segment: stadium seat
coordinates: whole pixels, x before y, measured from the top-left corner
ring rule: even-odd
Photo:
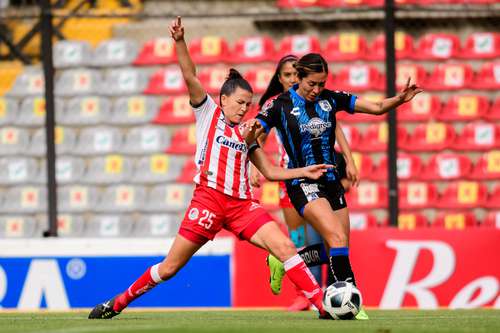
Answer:
[[[4,126],[13,124],[18,114],[19,105],[18,104],[17,100],[10,98],[0,97],[0,126],[4,127]]]
[[[443,63],[436,66],[423,87],[424,89],[434,91],[467,89],[470,86],[473,78],[473,72],[472,68],[469,64],[449,63]]]
[[[376,183],[362,182],[357,188],[355,187],[351,188],[349,192],[347,192],[345,196],[349,208],[353,210],[378,209],[383,209],[387,208],[387,188],[383,185]]]
[[[258,200],[265,210],[272,211],[279,210],[280,208],[279,204],[280,200],[280,190],[278,182],[274,182],[264,181],[259,188],[253,188],[253,197]]]
[[[388,138],[388,126],[385,122],[383,123],[370,125],[366,130],[364,134],[357,147],[357,150],[364,152],[381,152],[387,150]],[[398,146],[404,146],[407,140],[408,136],[407,132],[405,127],[397,127],[397,136]]]
[[[281,41],[279,49],[276,56],[280,58],[286,55],[292,54],[300,57],[308,53],[321,53],[321,48],[319,39],[315,36],[305,35],[293,35],[284,37]]]
[[[353,114],[346,112],[336,112],[336,119],[339,121],[351,123],[373,123],[385,121],[387,118],[387,114],[379,115],[375,115],[357,112]],[[376,93],[370,92],[372,93],[366,93],[359,96],[357,98],[376,103],[382,101],[385,97],[385,95],[381,93]]]
[[[92,59],[92,65],[96,67],[107,67],[126,66],[131,65],[136,58],[138,53],[138,46],[134,40],[124,39],[110,39],[100,43],[95,50]]]
[[[109,119],[109,123],[115,125],[141,125],[151,123],[158,111],[159,105],[159,100],[156,98],[151,96],[135,95],[137,96],[120,97],[115,100],[111,109],[111,113]]]
[[[488,195],[488,197],[485,204],[485,208],[492,209],[499,209],[500,207],[500,187],[499,183],[496,183],[493,188],[491,192]]]
[[[177,214],[146,214],[140,216],[136,223],[135,230],[134,228],[133,235],[136,237],[171,237],[175,236],[179,228],[180,222],[183,219]]]
[[[171,38],[159,37],[161,38],[156,38],[145,43],[142,48],[135,60],[133,64],[137,66],[146,65],[161,65],[170,64],[176,62],[175,44]]]
[[[415,53],[412,58],[424,60],[442,60],[451,58],[455,58],[461,53],[459,36],[447,33],[428,33],[420,38],[417,44],[416,48],[419,52]]]
[[[0,156],[11,155],[15,155],[22,154],[26,153],[29,143],[29,134],[28,130],[23,129],[14,127],[0,127]]]
[[[119,96],[141,94],[148,84],[148,79],[146,73],[141,70],[130,67],[125,67],[117,69],[112,69],[107,72],[104,79],[104,84],[106,88],[100,93],[113,96]]]
[[[171,156],[164,154],[156,154],[143,157],[138,160],[135,166],[133,175],[131,180],[135,183],[153,184],[157,183],[174,182],[181,174],[184,164],[184,159],[177,156]]]
[[[464,47],[459,55],[461,58],[468,59],[485,59],[496,58],[500,56],[500,34],[493,32],[476,32],[469,35],[466,40]]]
[[[486,218],[482,224],[481,225],[481,226],[486,227],[492,227],[498,229],[500,229],[500,211],[492,211],[488,213]]]
[[[399,184],[399,196],[398,194],[399,207],[406,210],[413,209],[417,209],[430,208],[434,206],[438,197],[438,193],[435,185],[429,182],[404,182]]]
[[[57,216],[57,222],[58,230],[57,228],[58,237],[80,237],[83,235],[85,226],[85,218],[81,215],[61,214]],[[48,225],[48,221],[44,221],[44,225]]]
[[[468,209],[484,207],[488,195],[486,185],[472,181],[451,182],[444,190],[440,198],[437,203],[436,207],[440,208],[459,209]]]
[[[358,150],[361,142],[361,135],[359,130],[357,127],[350,125],[342,124],[342,129],[351,150],[356,151]],[[336,140],[336,149],[340,151],[340,146],[339,148],[338,143]]]
[[[58,123],[63,125],[78,126],[96,125],[109,122],[109,117],[111,105],[110,100],[104,97],[92,96],[86,96],[84,97],[75,97],[70,99],[65,105],[64,110],[61,115],[57,120]]]
[[[243,37],[237,40],[235,45],[230,57],[229,61],[236,64],[247,63],[255,63],[271,61],[275,60],[275,49],[274,42],[272,38],[267,36],[253,36],[251,37]]]
[[[278,0],[276,5],[280,8],[288,9],[301,8],[313,7],[317,6],[321,6],[324,0]]]
[[[466,124],[462,131],[461,135],[458,136],[454,143],[453,148],[457,150],[467,151],[472,150],[490,150],[496,147],[500,147],[500,125],[486,122],[475,122]]]
[[[58,211],[64,213],[86,213],[94,211],[95,208],[101,198],[100,191],[95,187],[71,184],[72,185],[59,186],[57,190],[58,204]]]
[[[437,114],[436,118],[441,121],[471,121],[483,117],[489,109],[489,101],[487,97],[479,95],[467,94],[462,95],[455,95],[450,98],[440,113]]]
[[[442,107],[439,95],[433,95],[424,92],[419,94],[413,99],[408,103],[401,105],[397,110],[397,118],[399,121],[416,122],[425,122],[435,118],[436,115],[439,114]]]
[[[455,139],[456,135],[454,129],[450,124],[442,123],[424,123],[416,126],[412,135],[409,136],[407,141],[400,147],[407,151],[440,151],[451,147]]]
[[[471,89],[486,90],[500,90],[500,61],[484,63],[480,69],[476,74],[470,85]]]
[[[203,38],[197,39],[192,40],[189,44],[189,51],[191,56],[194,63],[199,64],[212,64],[216,63],[227,62],[230,57],[229,47],[227,41],[223,37],[215,36],[204,36]]]
[[[118,128],[102,126],[98,126],[94,127],[90,127],[82,129],[80,132],[77,145],[74,153],[81,155],[91,155],[106,154],[120,151],[122,144],[122,133]]]
[[[118,185],[110,186],[104,189],[101,196],[102,200],[99,200],[94,210],[98,212],[107,212],[112,213],[116,212],[123,213],[130,213],[135,211],[144,205],[144,201],[146,200],[146,191],[144,187],[125,184],[120,184]]]
[[[22,100],[19,110],[19,112],[14,122],[15,126],[28,127],[39,127],[44,126],[45,122],[46,107],[45,106],[45,99],[42,97],[28,97]],[[61,114],[63,110],[63,101],[59,99],[55,99],[55,108],[56,114]]]
[[[199,71],[198,77],[203,87],[207,93],[212,94],[218,95],[222,86],[226,79],[229,74],[229,68],[222,66],[211,66],[213,67],[208,67],[203,70]]]
[[[427,218],[423,215],[419,213],[409,212],[401,212],[398,216],[398,229],[403,230],[412,230],[420,228],[424,228],[428,226],[428,222]]]
[[[431,225],[433,227],[439,227],[447,229],[455,229],[462,230],[468,228],[477,226],[478,222],[474,214],[470,212],[455,212],[440,212],[434,220]]]
[[[168,125],[187,124],[191,124],[195,122],[195,116],[189,101],[189,96],[183,96],[175,96],[171,97],[165,101],[160,107],[158,112],[154,118],[153,123],[157,124]]]
[[[122,146],[121,152],[125,154],[136,155],[142,155],[162,152],[168,146],[170,141],[169,134],[162,126],[146,125],[145,126],[132,128],[126,135],[124,143]]]
[[[255,94],[263,94],[266,90],[275,72],[275,68],[270,67],[266,66],[267,67],[255,67],[245,73],[245,77],[250,84]]]
[[[181,71],[178,67],[167,67],[167,68],[158,70],[151,76],[147,87],[144,91],[145,94],[156,94],[165,95],[178,94],[182,94],[187,92],[187,88],[184,81]]]
[[[395,43],[396,59],[411,59],[415,53],[414,48],[414,43],[413,39],[410,35],[400,31],[395,33]],[[380,61],[385,60],[385,35],[381,34],[376,36],[370,48],[368,49],[366,57],[367,60],[376,61]]]
[[[35,220],[32,216],[26,215],[4,215],[0,216],[0,239],[9,238],[29,238],[36,237],[37,225]]]
[[[377,227],[379,226],[377,220],[377,219],[373,214],[362,212],[350,212],[349,214],[350,226],[351,230],[363,230],[369,228]]]
[[[126,214],[121,215],[117,214],[105,214],[101,215],[95,215],[87,222],[85,230],[85,235],[88,237],[127,237],[132,235],[133,225],[134,222],[131,216]]]
[[[89,184],[114,184],[129,180],[132,173],[132,164],[131,160],[120,155],[116,154],[93,158],[89,160],[87,171],[83,178],[84,181]]]
[[[179,176],[176,180],[177,183],[190,184],[192,184],[195,176],[197,172],[197,166],[195,162],[192,158],[190,158],[186,160],[184,165]]]
[[[354,33],[342,33],[330,36],[327,40],[325,50],[323,54],[326,60],[331,62],[346,61],[363,60],[366,58],[367,50],[367,43],[365,38],[358,33],[352,32]]]
[[[104,92],[102,88],[102,78],[101,74],[98,70],[82,68],[72,69],[63,71],[55,83],[55,95],[63,97],[80,96],[84,96],[96,94],[101,94]],[[107,86],[105,90],[113,88],[108,86]]]
[[[422,87],[427,85],[427,73],[422,65],[411,63],[398,63],[396,67],[396,89],[399,90],[406,86],[408,78],[411,77],[411,83],[414,83]]]
[[[277,135],[276,131],[274,130],[269,133],[266,140],[263,148],[266,153],[271,155],[272,154],[279,154],[280,152],[280,142]]]
[[[17,76],[10,90],[6,94],[6,96],[19,97],[35,96],[39,96],[44,94],[45,83],[43,73],[41,69],[36,67],[25,67],[24,72]]]
[[[373,162],[371,156],[367,154],[363,154],[356,152],[352,152],[353,159],[356,166],[359,172],[359,174],[360,178],[364,180],[364,179],[373,180],[372,175],[373,177],[373,173],[374,167]]]
[[[403,180],[416,180],[420,179],[423,166],[421,159],[419,155],[415,155],[399,152],[397,159],[397,171],[398,179]],[[374,169],[374,171],[371,176],[371,179],[379,181],[386,180],[388,177],[388,171],[387,156],[383,155],[380,160],[378,164]]]
[[[432,155],[427,164],[424,168],[421,175],[421,179],[426,180],[456,180],[469,178],[472,170],[472,164],[470,159],[466,155],[462,155],[451,153],[437,153],[439,154]]]
[[[39,167],[37,162],[35,158],[17,157],[8,157],[0,158],[0,184],[3,185],[29,184],[34,182],[35,179],[38,174]]]
[[[492,122],[496,122],[500,121],[500,97],[497,97],[493,103],[493,104],[486,114],[483,117],[484,119]]]
[[[385,91],[385,85],[383,80],[383,76],[376,67],[369,65],[357,64],[342,67],[338,73],[334,73],[334,80],[333,80],[335,89],[340,90],[358,92],[362,92],[370,90],[377,91]]]
[[[77,141],[75,130],[71,128],[67,128],[56,126],[55,129],[55,146],[57,154],[74,153],[74,149]],[[46,129],[41,127],[40,129],[36,130],[32,136],[26,153],[32,156],[43,157],[46,153],[46,141],[45,137]]]
[[[24,214],[41,213],[46,212],[47,208],[46,200],[47,196],[45,187],[21,185],[8,188],[5,192],[3,205],[0,210],[4,213],[20,213]]]
[[[181,154],[194,155],[196,151],[196,129],[195,125],[189,125],[191,126],[178,128],[173,134],[169,145],[165,152],[171,154]]]
[[[183,212],[189,205],[192,196],[193,186],[185,184],[169,184],[165,185],[160,185],[153,187],[149,193],[146,203],[143,210],[149,212],[165,212],[174,213]]]
[[[470,173],[470,178],[478,180],[496,180],[500,179],[500,150],[493,150],[485,153],[480,157],[473,170],[471,174]]]
[[[62,40],[57,42],[54,46],[53,55],[53,59],[54,67],[58,69],[74,67],[82,67],[90,65],[92,57],[92,50],[90,44],[84,41],[74,41]]]
[[[85,161],[81,158],[70,156],[58,156],[56,160],[56,177],[58,184],[66,184],[73,183],[77,182],[81,180],[85,172]],[[42,161],[42,166],[43,172],[40,172],[39,177],[45,181],[46,177],[46,165],[45,161]]]

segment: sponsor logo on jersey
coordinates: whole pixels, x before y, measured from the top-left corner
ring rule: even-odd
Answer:
[[[247,151],[247,145],[244,143],[235,141],[222,135],[221,135],[216,138],[216,142],[219,144],[238,151],[245,152]]]
[[[310,119],[308,123],[306,124],[301,124],[300,127],[301,132],[305,132],[306,131],[316,137],[320,136],[324,131],[332,126],[331,122],[326,122],[319,118],[315,117],[315,118]]]
[[[262,107],[260,113],[262,115],[266,117],[268,117],[268,112],[272,107],[274,103],[274,100],[268,100]]]
[[[320,107],[323,111],[328,112],[332,111],[332,107],[328,101],[326,100],[320,100],[318,103]]]
[[[253,211],[261,207],[261,205],[260,204],[256,202],[252,202],[251,207],[250,206],[249,211]]]
[[[199,216],[199,210],[197,208],[193,208],[189,211],[188,218],[191,220],[197,220]]]

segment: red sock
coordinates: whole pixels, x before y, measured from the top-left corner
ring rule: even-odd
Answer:
[[[284,262],[284,266],[286,273],[289,278],[303,293],[310,302],[315,305],[318,310],[322,313],[324,312],[323,306],[322,304],[323,292],[321,288],[308,268],[298,253],[296,255],[289,259]]]
[[[116,298],[113,309],[115,311],[121,311],[131,303],[134,300],[143,294],[155,287],[159,283],[163,282],[160,277],[158,271],[159,263],[147,269],[130,287]]]

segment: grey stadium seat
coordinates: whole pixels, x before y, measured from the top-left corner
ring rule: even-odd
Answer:
[[[67,213],[82,213],[86,212],[93,211],[95,207],[101,196],[100,192],[97,188],[90,186],[82,185],[71,185],[59,186],[57,191],[58,195],[58,208],[60,212]]]
[[[82,126],[93,125],[107,123],[110,116],[111,103],[106,97],[90,96],[83,97],[75,97],[69,100],[66,104],[63,112],[57,120],[59,124]]]
[[[152,188],[148,196],[144,211],[151,212],[163,212],[178,213],[184,211],[189,205],[192,195],[194,187],[191,185],[173,183],[173,184],[158,185]]]
[[[55,86],[55,92],[57,96],[67,97],[74,96],[78,96],[100,94],[102,89],[101,83],[102,79],[100,71],[83,68],[78,69],[71,69],[63,71],[57,80]]]
[[[148,76],[144,70],[130,67],[124,67],[126,68],[112,69],[106,73],[104,81],[104,88],[102,90],[103,94],[114,96],[133,95],[142,93],[148,84]]]
[[[39,127],[44,126],[45,122],[45,97],[28,97],[22,100],[20,107],[19,113],[14,122],[14,124],[18,126],[29,127]],[[59,99],[55,99],[55,106],[56,114],[59,113],[60,114],[63,108],[63,101]]]
[[[77,183],[82,179],[85,172],[85,161],[81,158],[69,156],[57,156],[56,163],[56,177],[57,183],[62,185],[66,184]],[[42,160],[39,173],[38,172],[37,183],[45,184],[47,176],[46,161]]]
[[[35,218],[29,215],[2,215],[0,218],[0,238],[30,238],[36,236],[37,224]]]
[[[8,96],[19,97],[36,96],[40,96],[44,94],[44,77],[41,68],[37,67],[26,67],[24,72],[16,77],[16,79],[10,91],[5,94]]]
[[[63,40],[59,41],[54,45],[53,58],[55,68],[60,68],[79,67],[88,66],[90,63],[92,55],[92,48],[88,42],[80,41],[71,41]]]
[[[80,215],[65,214],[61,214],[57,216],[58,230],[58,237],[80,237],[84,234],[85,226],[85,220],[84,216]],[[47,225],[46,220],[44,224]]]
[[[129,131],[126,136],[124,145],[122,147],[122,153],[127,154],[139,154],[141,155],[162,152],[170,145],[170,134],[163,126],[153,126],[149,125],[149,126],[136,127]]]
[[[129,215],[108,214],[104,215],[95,215],[88,221],[86,226],[85,235],[89,237],[126,237],[131,236],[134,221]]]
[[[76,135],[75,131],[71,128],[57,126],[55,130],[56,134],[55,135],[56,150],[57,154],[73,153],[76,143]],[[45,128],[41,128],[33,133],[27,152],[30,156],[36,156],[40,157],[46,155],[46,149]]]
[[[30,213],[39,213],[46,212],[47,208],[46,199],[46,188],[38,186],[17,186],[9,188],[5,192],[3,204],[0,210],[3,212],[29,214]]]
[[[151,123],[158,111],[159,105],[158,99],[154,97],[137,95],[138,96],[122,97],[117,98],[113,104],[110,120],[110,124],[121,125],[137,125]]]
[[[98,67],[103,67],[124,66],[132,64],[138,53],[138,48],[137,44],[134,40],[122,39],[111,39],[100,43],[94,52],[92,60],[92,65]]]
[[[13,155],[25,154],[29,144],[29,132],[25,129],[14,127],[0,127],[0,156]]]
[[[127,158],[120,155],[109,155],[90,159],[87,171],[84,177],[84,182],[91,184],[115,184],[130,180],[132,169],[132,162]]]
[[[147,184],[171,182],[175,182],[180,175],[186,159],[182,157],[164,154],[153,154],[155,155],[146,156],[139,159],[135,165],[134,172],[132,179],[133,183],[142,183]]]
[[[35,158],[19,157],[7,157],[3,158],[0,158],[0,184],[6,185],[25,184],[34,183],[38,174],[38,163]]]
[[[18,112],[19,106],[17,100],[10,98],[8,98],[0,97],[0,126],[12,125],[17,117],[18,116]]]
[[[182,217],[178,214],[146,214],[140,216],[137,221],[133,233],[134,237],[172,237],[176,235],[178,231]]]
[[[122,134],[117,128],[102,126],[85,128],[80,133],[75,153],[82,155],[95,155],[106,154],[115,152],[119,152],[122,144]]]
[[[146,196],[146,192],[144,187],[124,184],[112,186],[105,189],[97,205],[95,210],[99,212],[132,212],[143,206]]]

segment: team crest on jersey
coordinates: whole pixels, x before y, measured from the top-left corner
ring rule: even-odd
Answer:
[[[197,208],[193,208],[189,211],[188,216],[188,218],[191,220],[197,220],[199,216],[199,210]]]
[[[320,100],[318,103],[320,107],[323,111],[328,112],[332,111],[332,108],[330,104],[327,100]]]
[[[321,118],[316,117],[311,119],[310,119],[308,123],[306,124],[301,124],[300,127],[301,132],[307,131],[308,132],[315,137],[317,137],[321,135],[324,131],[332,126],[331,122],[326,122],[321,119]]]
[[[300,115],[300,108],[298,107],[294,107],[290,112],[290,114],[294,115],[295,117],[299,117]]]

